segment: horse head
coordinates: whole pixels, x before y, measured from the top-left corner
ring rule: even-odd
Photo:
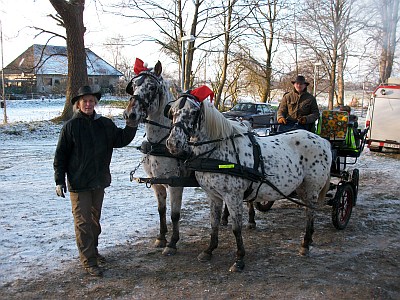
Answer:
[[[135,74],[136,74],[129,83],[126,88],[126,92],[131,95],[128,106],[124,111],[123,115],[125,119],[131,119],[135,121],[141,121],[149,115],[156,112],[160,109],[161,101],[166,91],[163,79],[161,76],[162,68],[160,61],[159,60],[153,68],[147,68],[140,59],[136,59],[134,70]]]
[[[208,148],[213,147],[211,143],[200,143],[203,141],[218,141],[229,137],[236,134],[242,134],[248,131],[248,127],[225,118],[223,114],[219,112],[211,102],[214,94],[207,86],[202,86],[180,96],[176,101],[172,102],[171,107],[164,112],[173,120],[171,132],[167,141],[167,146],[170,152],[176,154],[182,154],[182,152],[190,152],[194,145],[201,146],[195,149],[202,148],[202,151],[207,151]],[[210,97],[210,101],[203,101],[208,97]]]
[[[172,127],[166,143],[168,150],[174,155],[181,155],[184,153],[190,153],[191,149],[188,143],[191,137],[195,135],[197,130],[200,126],[201,103],[194,97],[189,94],[183,94],[175,101],[171,102],[170,106],[166,107],[165,115],[172,119]]]

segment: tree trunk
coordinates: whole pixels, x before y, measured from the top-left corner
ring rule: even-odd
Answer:
[[[380,83],[386,83],[388,78],[391,76],[393,66],[393,62],[395,54],[395,50],[397,42],[396,37],[396,29],[399,21],[398,17],[399,11],[399,4],[400,0],[385,0],[380,10],[382,18],[382,31],[381,33],[382,47],[379,64],[379,69]]]
[[[85,0],[66,1],[62,0],[49,0],[57,12],[61,17],[63,21],[63,25],[66,30],[66,38],[68,62],[68,72],[66,92],[66,100],[62,114],[59,118],[63,121],[69,120],[72,116],[73,112],[71,102],[71,100],[78,91],[79,87],[88,83],[86,57],[84,42],[84,34],[86,29],[83,22],[83,15]]]
[[[216,107],[218,108],[220,105],[223,89],[225,85],[227,76],[228,62],[228,54],[230,46],[231,39],[230,38],[230,33],[232,22],[233,7],[235,3],[235,1],[229,1],[228,4],[228,12],[226,16],[225,17],[225,24],[224,29],[225,27],[224,40],[224,46],[222,66],[221,68],[222,70],[220,79],[218,85],[218,89],[216,93],[215,104]]]
[[[341,54],[338,59],[337,86],[338,91],[337,96],[337,105],[344,105],[344,89],[345,91],[344,75],[345,55],[345,46],[343,45],[341,50]]]

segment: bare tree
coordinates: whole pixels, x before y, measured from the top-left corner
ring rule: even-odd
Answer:
[[[352,11],[353,5],[355,0],[312,0],[307,2],[306,8],[301,14],[300,21],[302,25],[298,32],[300,38],[300,42],[304,48],[313,50],[314,55],[314,59],[323,63],[325,69],[329,77],[328,108],[333,109],[334,98],[336,91],[336,85],[338,73],[338,64],[340,60],[343,64],[346,55],[345,46],[348,42],[351,35],[360,30],[359,23],[355,21],[355,15]],[[343,71],[339,71],[339,76],[343,76]]]
[[[50,15],[53,19],[57,21],[59,26],[65,27],[66,33],[66,38],[68,62],[68,72],[66,94],[66,102],[60,120],[67,120],[71,118],[73,113],[70,100],[76,93],[81,85],[87,84],[88,80],[87,74],[86,55],[84,43],[84,34],[86,29],[83,22],[83,13],[85,4],[85,0],[72,0],[68,1],[62,0],[49,0],[57,12],[57,15]]]
[[[247,18],[247,22],[251,33],[246,36],[246,47],[243,42],[241,46],[247,48],[242,50],[243,62],[249,73],[248,75],[252,82],[251,87],[259,91],[261,102],[268,102],[271,98],[272,79],[273,75],[272,70],[273,55],[275,50],[279,44],[279,38],[276,38],[276,35],[279,31],[278,24],[284,27],[287,21],[281,12],[281,9],[286,7],[283,1],[275,0],[268,0],[266,1],[257,1],[253,3],[254,7],[251,11],[251,18]],[[256,52],[250,48],[259,50]]]
[[[399,6],[400,0],[383,0],[378,2],[374,2],[375,9],[374,11],[380,16],[376,19],[377,21],[376,28],[378,28],[377,35],[374,37],[380,46],[381,50],[379,62],[379,82],[384,84],[391,75],[392,71],[396,47],[399,40],[397,36],[397,28],[399,24]]]
[[[195,50],[201,49],[203,45],[208,43],[217,37],[211,35],[206,31],[208,22],[218,14],[214,8],[207,4],[205,0],[166,0],[161,2],[154,0],[128,0],[115,4],[109,8],[113,14],[129,18],[136,22],[150,21],[158,30],[158,36],[150,36],[142,33],[142,39],[151,40],[160,45],[162,49],[168,56],[179,64],[181,70],[185,69],[184,78],[184,84],[183,89],[188,89],[193,81],[192,67]],[[201,39],[183,42],[181,38],[191,35],[196,38],[201,37]],[[185,43],[185,67],[182,69],[182,63],[183,43]],[[212,1],[207,2],[212,3]]]

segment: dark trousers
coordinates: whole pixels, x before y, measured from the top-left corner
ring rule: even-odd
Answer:
[[[102,206],[104,195],[104,189],[96,189],[94,190],[75,193],[71,191],[70,195],[72,207],[72,212],[74,220],[76,240],[81,262],[84,267],[94,266],[97,265],[97,254],[98,238],[101,232],[100,219]]]
[[[277,132],[284,132],[297,129],[303,129],[311,132],[315,132],[315,125],[313,124],[301,124],[289,121],[287,121],[287,124],[282,124],[278,125]]]

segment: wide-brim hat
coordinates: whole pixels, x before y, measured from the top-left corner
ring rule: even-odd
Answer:
[[[304,76],[299,75],[299,76],[296,77],[296,79],[291,81],[292,85],[293,84],[297,82],[298,83],[305,84],[307,86],[310,84],[306,81]]]
[[[78,101],[80,97],[84,96],[85,95],[92,95],[96,97],[99,101],[101,97],[101,93],[99,87],[87,86],[83,86],[79,88],[79,89],[76,96],[74,96],[71,100],[72,105],[74,105],[76,101]]]

